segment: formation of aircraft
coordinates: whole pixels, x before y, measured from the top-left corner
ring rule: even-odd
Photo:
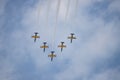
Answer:
[[[49,46],[47,46],[47,42],[43,42],[43,45],[39,47],[42,48],[43,48],[43,52],[45,52],[46,48],[49,48]],[[51,58],[51,61],[53,61],[53,58],[56,57],[56,54],[53,54],[56,52],[52,51],[50,52],[52,53],[47,56]],[[61,53],[63,50],[63,48],[66,48],[66,45],[64,45],[64,42],[61,42],[59,46],[58,44],[58,48],[61,48]],[[68,36],[68,39],[70,39],[71,44],[74,38],[75,40],[76,38],[74,35],[76,34],[72,33],[70,35],[72,36]],[[31,37],[34,38],[34,42],[36,42],[36,39],[41,37],[37,35],[39,33],[37,32],[34,33],[35,35]]]
[[[34,38],[34,42],[36,42],[36,39],[41,37],[36,35],[39,33],[37,32],[34,33],[35,35],[31,37]]]
[[[60,48],[61,48],[61,53],[63,49],[64,48],[67,46],[63,44],[65,43],[64,42],[61,42],[61,44],[57,46]]]
[[[56,57],[57,56],[53,53],[55,52],[53,51],[50,52],[52,53],[47,56],[51,58],[51,62],[55,56]]]
[[[60,7],[61,1],[59,0],[56,6],[57,10],[56,8],[56,14],[55,12],[56,16],[56,19],[54,23],[55,25],[54,29],[55,27],[55,29],[51,31],[55,32],[53,33],[54,35],[53,39],[54,37],[53,42],[53,44],[55,44],[55,40],[56,34],[55,36],[56,32],[56,28],[58,24],[59,11]],[[75,38],[76,40],[75,34],[73,33],[71,33],[69,37],[68,35],[67,39],[71,40],[70,41],[71,44]],[[69,14],[70,0],[69,0],[67,4],[68,4],[66,13],[65,14],[65,20],[67,20],[67,17]],[[47,46],[47,42],[43,42],[43,45],[39,47],[43,49],[43,53],[44,52],[47,50],[45,49],[50,47]],[[65,46],[64,42],[61,42],[57,47],[61,49],[61,53],[65,47],[66,49],[66,44]],[[51,58],[51,62],[55,56],[56,58],[56,55],[54,53],[56,52],[52,51],[50,52],[52,53],[47,56]],[[38,32],[33,33],[36,35],[32,36],[33,39],[34,37],[34,42],[36,42],[36,39],[40,38],[40,36],[38,36]],[[40,22],[39,17],[40,17],[39,14],[39,10],[37,11],[38,13],[37,12],[38,17],[37,15],[38,19],[37,17],[38,22],[37,20],[38,24],[37,24],[39,28],[39,20]],[[50,4],[46,7],[49,7],[47,8],[47,12],[48,14],[50,9],[49,8],[51,4],[52,3],[48,2]],[[76,0],[76,6],[77,4],[76,9],[77,10],[78,3],[77,5],[78,0]],[[48,26],[49,23],[48,22],[49,19],[47,20],[46,21],[47,26]],[[49,14],[45,15],[48,16],[46,18],[50,17],[49,16]],[[46,31],[45,32],[46,34]],[[54,46],[53,45],[53,47],[54,47]],[[46,28],[47,28],[47,27],[46,27]]]
[[[71,44],[72,42],[72,40],[77,38],[73,36],[75,34],[73,33],[69,34],[72,35],[67,38],[70,39]]]
[[[49,47],[45,44],[47,44],[47,42],[43,42],[43,46],[40,46],[40,48],[43,48],[43,52],[45,52],[45,49]]]

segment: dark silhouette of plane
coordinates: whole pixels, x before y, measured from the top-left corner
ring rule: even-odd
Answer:
[[[61,42],[61,44],[57,46],[60,48],[61,48],[61,53],[63,49],[64,48],[67,46],[63,44],[65,43],[64,42]]]
[[[39,33],[37,32],[34,33],[35,35],[31,37],[34,38],[34,42],[36,42],[36,39],[41,37],[36,35]]]
[[[47,42],[43,42],[43,46],[40,46],[40,48],[43,48],[43,52],[45,52],[45,48],[48,48],[47,44],[46,46]]]
[[[53,58],[57,56],[54,54],[54,51],[51,51],[51,54],[48,55],[48,57],[51,57],[51,61],[53,61]]]
[[[71,44],[72,42],[72,40],[77,38],[73,36],[75,34],[73,33],[69,34],[72,35],[67,38],[70,39]]]

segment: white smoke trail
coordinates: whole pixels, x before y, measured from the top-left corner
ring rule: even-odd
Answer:
[[[55,40],[56,34],[57,24],[59,12],[61,0],[58,0],[57,6],[56,17],[54,30],[54,34],[53,41],[53,45],[52,47],[54,50],[55,46]]]
[[[58,17],[60,6],[60,1],[62,0],[58,0],[57,8],[56,17],[56,25],[57,23]]]
[[[76,14],[74,15],[77,15],[78,11],[79,0],[76,0],[75,7]]]
[[[66,8],[65,20],[66,21],[68,16],[70,5],[70,1],[72,0],[68,0],[67,9]]]
[[[45,10],[46,14],[45,19],[44,32],[43,31],[44,35],[46,35],[46,29],[50,28],[49,27],[49,19],[48,19],[51,6],[51,0],[47,0],[47,5]],[[43,40],[46,41],[47,41],[47,36],[43,36]]]
[[[36,11],[37,17],[36,15],[37,19],[37,24],[39,28],[40,24],[40,19],[41,9],[41,5],[40,7],[39,5],[37,10],[39,11]]]
[[[48,19],[50,8],[51,4],[51,0],[48,0],[48,2],[47,6],[48,4],[47,8],[46,13],[47,11],[46,16],[46,29],[48,26]]]

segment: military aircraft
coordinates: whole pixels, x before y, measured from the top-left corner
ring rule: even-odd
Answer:
[[[36,39],[41,37],[36,35],[39,33],[37,32],[34,33],[35,35],[31,37],[34,38],[34,42],[36,42]]]
[[[57,46],[60,48],[61,48],[61,53],[64,47],[65,49],[66,45],[64,45],[64,42],[63,42],[60,43],[62,44]]]
[[[70,42],[72,43],[72,40],[77,38],[73,36],[75,34],[73,33],[70,34],[72,35],[67,38],[71,40]]]
[[[46,46],[47,42],[43,42],[43,46],[40,46],[40,48],[43,48],[43,52],[45,52],[45,48],[48,48],[47,44]]]
[[[48,55],[48,57],[51,57],[51,62],[55,56],[56,57],[56,55],[54,53],[54,51],[51,51],[51,54]]]

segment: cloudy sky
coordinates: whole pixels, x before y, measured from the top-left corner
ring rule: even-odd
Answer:
[[[120,80],[120,22],[120,0],[0,0],[0,80]],[[40,47],[45,40],[48,43],[49,47],[44,54]],[[64,41],[67,46],[61,54],[60,48],[56,48],[61,41]],[[52,63],[47,55],[53,50],[57,56]],[[71,33],[75,33],[76,38],[71,45],[70,41],[67,38],[70,34]],[[37,39],[36,44],[31,37],[35,33],[33,32],[38,32],[41,39]]]

